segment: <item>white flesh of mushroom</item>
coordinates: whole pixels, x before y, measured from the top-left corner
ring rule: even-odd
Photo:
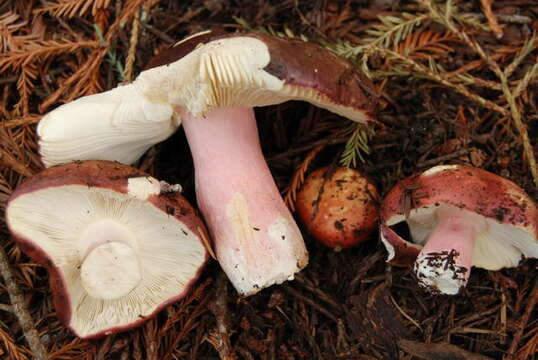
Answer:
[[[48,167],[77,160],[108,160],[131,164],[138,160],[151,146],[166,139],[175,132],[180,123],[173,116],[172,106],[168,103],[149,101],[135,84],[127,84],[102,93],[83,97],[59,107],[42,118],[37,127],[37,132],[39,139],[40,152],[44,165]]]

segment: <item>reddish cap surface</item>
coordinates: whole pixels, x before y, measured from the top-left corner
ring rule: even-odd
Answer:
[[[266,47],[270,57],[270,62],[262,69],[267,73],[282,81],[284,86],[267,97],[266,102],[275,104],[289,100],[300,100],[307,101],[355,121],[365,122],[372,120],[377,104],[377,97],[372,82],[350,62],[331,51],[319,45],[298,39],[279,38],[257,33],[243,33],[231,34],[218,31],[206,31],[192,36],[163,51],[150,60],[146,69],[169,65],[189,55],[192,51],[208,44],[217,45],[225,40],[236,38],[252,38],[261,41]],[[246,92],[260,92],[253,84],[243,89],[244,83],[240,76],[233,78],[229,72],[241,70],[234,68],[236,63],[231,63],[219,70],[220,62],[224,62],[228,60],[224,57],[220,60],[214,60],[214,86],[218,87],[221,81],[225,81],[227,89],[237,87],[237,96],[244,98]],[[225,101],[229,103],[234,101],[229,99],[229,93]],[[251,106],[261,106],[254,102]],[[219,54],[226,54],[225,50]],[[227,73],[220,74],[221,70]],[[246,54],[246,49],[242,52]]]
[[[501,247],[518,247],[520,256],[533,257],[538,256],[538,210],[536,205],[521,188],[509,180],[480,169],[462,165],[441,165],[411,176],[398,183],[386,196],[383,203],[381,215],[380,235],[389,253],[389,262],[398,265],[409,265],[414,261],[433,226],[434,221],[433,214],[436,207],[443,205],[449,205],[481,215],[488,220],[490,231],[478,241],[497,240]],[[415,233],[420,234],[420,239],[415,239],[415,243],[400,236],[395,229],[395,225],[405,221],[411,227],[416,225]],[[480,252],[475,257],[480,262],[472,265],[488,268],[487,259],[488,245],[479,245],[476,250]],[[493,267],[500,267],[499,263]]]

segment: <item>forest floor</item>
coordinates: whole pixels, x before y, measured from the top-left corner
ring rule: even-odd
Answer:
[[[153,55],[194,32],[219,27],[229,31],[264,32],[286,37],[300,36],[319,43],[352,61],[373,80],[380,100],[375,122],[367,128],[305,103],[291,102],[256,110],[264,154],[284,197],[292,204],[294,195],[309,172],[324,165],[339,163],[357,168],[371,177],[383,195],[400,179],[438,164],[469,164],[511,179],[537,200],[538,171],[535,158],[538,153],[538,3],[534,0],[474,1],[400,0],[278,0],[202,0],[184,1],[162,0],[3,0],[0,4],[0,244],[0,358],[11,359],[387,359],[535,359],[538,351],[538,260],[525,259],[519,267],[492,272],[474,268],[467,288],[458,296],[434,296],[421,289],[409,268],[390,267],[376,231],[366,243],[338,253],[319,245],[304,232],[311,263],[293,281],[264,290],[248,298],[240,298],[226,280],[216,261],[211,261],[190,293],[138,328],[94,341],[79,340],[61,325],[55,314],[46,271],[27,257],[10,239],[3,216],[8,196],[21,181],[43,168],[38,156],[35,127],[42,115],[63,103],[133,80]],[[192,159],[182,130],[152,150],[140,165],[157,178],[183,185],[185,196],[195,205]]]

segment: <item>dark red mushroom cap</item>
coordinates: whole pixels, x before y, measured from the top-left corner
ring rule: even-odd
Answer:
[[[139,170],[117,163],[101,161],[84,161],[50,168],[27,180],[17,188],[8,201],[6,216],[8,227],[19,246],[29,255],[48,269],[55,306],[60,320],[81,338],[94,338],[129,329],[140,324],[164,307],[184,296],[198,277],[208,256],[200,236],[207,236],[204,225],[188,202],[179,193],[177,188],[161,182]]]
[[[232,34],[218,31],[206,31],[189,37],[156,55],[147,65],[147,69],[170,66],[195,51],[205,51],[209,53],[215,48],[221,48],[211,54],[217,60],[213,61],[213,73],[208,75],[215,88],[223,87],[232,89],[220,103],[218,98],[212,105],[213,98],[208,99],[208,107],[221,106],[232,106],[236,103],[249,107],[280,103],[289,100],[300,100],[307,101],[355,121],[366,122],[373,119],[377,103],[374,86],[371,81],[350,62],[331,51],[319,45],[298,39],[281,38],[255,33],[236,33]],[[245,62],[252,62],[254,57],[247,52],[252,45],[248,40],[255,40],[261,45],[260,49],[268,54],[267,63],[259,63],[260,71],[273,77],[281,83],[272,89],[264,83],[263,79],[256,74],[245,82],[240,73],[244,71],[240,60],[228,61],[227,57],[232,59],[240,54],[252,57]],[[240,52],[235,54],[227,49],[234,46],[234,42],[242,43]],[[255,98],[247,94],[251,91],[257,93]]]
[[[522,257],[538,257],[538,210],[536,204],[519,186],[504,178],[480,169],[462,165],[441,165],[411,176],[398,183],[386,196],[383,203],[381,217],[380,236],[389,253],[388,261],[396,265],[409,265],[414,262],[435,225],[435,209],[441,206],[452,206],[482,216],[487,222],[487,230],[477,239],[474,251],[472,265],[491,270],[514,266],[518,264]],[[399,223],[406,223],[410,231],[409,238],[405,238],[397,228]]]

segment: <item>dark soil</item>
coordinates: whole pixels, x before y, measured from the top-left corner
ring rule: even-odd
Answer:
[[[410,268],[393,267],[385,263],[386,253],[375,232],[365,243],[337,253],[318,244],[304,231],[311,263],[293,281],[264,290],[249,298],[240,298],[222,274],[217,262],[211,261],[189,296],[170,306],[140,328],[91,342],[77,339],[57,321],[45,270],[32,262],[12,243],[3,222],[0,227],[2,244],[36,326],[40,339],[53,359],[225,359],[534,359],[538,350],[538,260],[524,259],[519,267],[492,272],[474,268],[467,287],[460,296],[430,295],[419,287]],[[371,150],[356,167],[374,180],[383,195],[401,178],[435,165],[452,163],[471,164],[508,178],[526,190],[535,201],[538,197],[519,136],[509,117],[498,114],[447,87],[423,78],[394,76],[375,81],[382,94],[373,135],[368,143]],[[233,32],[242,28],[234,19],[239,17],[254,28],[290,29],[294,34],[329,43],[341,41],[358,42],[379,15],[397,15],[419,11],[414,1],[382,0],[330,1],[163,0],[131,2],[145,4],[147,13],[142,15],[133,74],[140,72],[154,53],[192,33],[217,26]],[[77,85],[70,86],[50,104],[42,105],[70,74],[82,67],[92,50],[53,54],[26,69],[36,75],[30,78],[27,105],[20,102],[25,90],[20,82],[20,69],[2,63],[21,49],[6,45],[0,59],[0,88],[4,105],[0,108],[0,192],[1,212],[12,189],[23,179],[42,168],[36,154],[35,123],[41,114],[69,99]],[[305,103],[290,102],[256,110],[263,150],[278,186],[286,195],[294,173],[337,163],[349,138],[338,134],[352,122]],[[114,1],[106,8],[67,18],[49,12],[35,13],[44,4],[31,0],[8,0],[0,4],[0,19],[10,11],[18,14],[25,30],[42,21],[47,30],[40,37],[51,40],[53,34],[77,41],[95,40],[94,22],[103,25],[103,34],[121,63],[125,63],[131,41],[132,15],[123,27],[111,27],[131,1]],[[525,22],[501,22],[505,34],[498,40],[490,31],[474,29],[471,33],[491,54],[516,53],[523,45],[525,34],[538,30],[538,5],[534,0],[497,1],[492,7],[496,15],[520,15]],[[182,129],[156,148],[139,165],[160,179],[182,184],[186,198],[195,205],[193,164]],[[0,308],[0,359],[32,359],[20,322],[7,308]],[[534,150],[538,154],[537,78],[532,79],[519,102]],[[461,40],[450,42],[454,50],[436,59],[448,72],[480,59]],[[114,66],[104,60],[96,73],[98,78],[80,80],[99,84],[102,90],[114,87],[120,81]],[[508,108],[499,91],[470,84],[469,88],[486,99]],[[461,2],[462,12],[482,14],[481,1]],[[495,83],[495,75],[482,64],[471,74]],[[300,165],[315,146],[327,142],[307,169]],[[377,70],[389,66],[384,58],[373,56],[369,65]],[[522,63],[521,75],[537,60],[536,49]],[[0,305],[11,302],[5,286],[0,284]],[[422,28],[445,32],[438,24],[426,21]],[[0,21],[0,46],[9,38]],[[509,60],[499,57],[503,68]],[[24,35],[20,29],[11,36]]]

